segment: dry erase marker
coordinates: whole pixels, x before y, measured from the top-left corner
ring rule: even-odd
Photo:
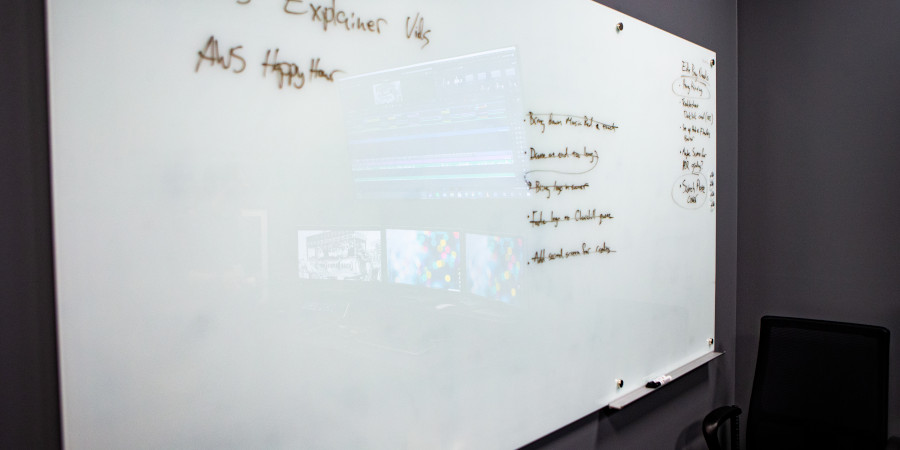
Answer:
[[[662,385],[667,383],[674,378],[668,375],[664,375],[646,383],[645,387],[650,388],[656,388]]]

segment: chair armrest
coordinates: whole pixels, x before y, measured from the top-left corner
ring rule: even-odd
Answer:
[[[718,437],[718,430],[721,424],[728,420],[732,420],[732,445],[733,449],[738,449],[737,445],[739,441],[739,416],[742,411],[739,407],[732,405],[730,406],[723,406],[716,409],[707,414],[703,420],[702,425],[702,431],[708,447],[711,450],[722,450]]]

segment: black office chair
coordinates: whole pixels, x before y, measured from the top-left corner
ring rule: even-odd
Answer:
[[[889,331],[882,327],[816,320],[767,316],[762,318],[758,355],[747,420],[746,441],[748,449],[883,449],[887,440],[888,396]],[[737,449],[740,408],[732,405],[718,408],[707,415],[703,422],[703,433],[710,450],[720,450],[718,427],[729,420],[732,424],[732,448]]]

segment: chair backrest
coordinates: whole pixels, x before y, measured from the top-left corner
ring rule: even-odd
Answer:
[[[767,316],[762,318],[758,355],[746,430],[748,448],[773,449],[837,448],[850,449],[883,448],[887,438],[887,417],[889,345],[889,331],[882,327],[806,319]]]

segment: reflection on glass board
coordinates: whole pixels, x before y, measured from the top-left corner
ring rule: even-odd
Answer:
[[[525,139],[522,121],[521,89],[518,60],[515,48],[507,48],[345,78],[339,82],[347,129],[353,176],[357,195],[366,198],[485,198],[521,196],[528,192],[523,179]]]
[[[412,230],[386,230],[387,266],[390,282],[457,291],[461,290],[460,249],[460,232]]]
[[[299,277],[305,279],[358,280],[369,281],[379,281],[381,277],[381,252],[382,244],[380,231],[318,230],[300,230],[298,233]]]
[[[466,234],[466,260],[467,288],[470,293],[511,304],[520,293],[519,283],[523,257],[523,239],[519,237],[505,237],[474,234]]]

